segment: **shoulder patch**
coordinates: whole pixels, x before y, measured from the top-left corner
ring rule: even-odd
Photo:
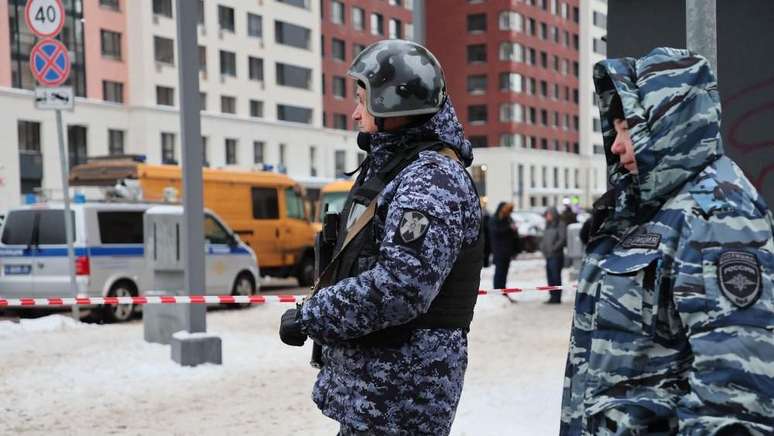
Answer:
[[[760,296],[762,292],[761,269],[757,257],[753,254],[743,251],[733,250],[735,251],[727,251],[721,254],[717,262],[717,275],[720,288],[724,296],[735,305],[741,308],[745,308],[750,306],[755,303]]]
[[[658,248],[662,236],[658,233],[653,233],[647,232],[645,233],[636,233],[629,236],[624,239],[621,244],[622,247],[627,249],[634,248],[639,248],[654,249]]]
[[[404,243],[410,243],[419,239],[425,235],[430,225],[430,220],[421,212],[413,210],[405,210],[399,224],[398,231],[400,240]]]

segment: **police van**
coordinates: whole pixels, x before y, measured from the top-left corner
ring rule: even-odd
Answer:
[[[84,201],[72,204],[75,265],[77,292],[79,297],[111,296],[120,297],[141,295],[148,289],[145,271],[143,215],[154,203],[133,203]],[[7,212],[0,234],[0,297],[7,298],[31,297],[36,298],[71,297],[63,202],[46,202],[11,209]],[[211,211],[205,209],[206,293],[212,295],[252,295],[259,289],[259,269],[254,252],[247,246]],[[130,305],[109,305],[93,308],[98,316],[109,322],[120,322],[130,320],[137,308]]]

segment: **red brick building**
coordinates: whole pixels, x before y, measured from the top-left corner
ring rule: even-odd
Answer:
[[[354,86],[353,82],[346,74],[349,66],[356,55],[371,43],[388,38],[413,39],[412,12],[409,8],[412,2],[408,0],[321,0],[322,32],[323,109],[323,126],[346,130],[354,127],[350,116],[353,110]]]
[[[444,66],[450,94],[466,132],[475,146],[506,146],[565,151],[578,154],[578,90],[579,0],[426,0],[426,44]]]

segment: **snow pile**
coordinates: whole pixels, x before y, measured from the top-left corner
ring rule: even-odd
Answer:
[[[170,359],[170,347],[144,342],[141,320],[125,324],[84,326],[60,315],[14,323],[0,322],[0,432],[34,434],[159,434],[211,434],[332,435],[338,431],[338,424],[321,415],[310,398],[317,371],[309,366],[311,343],[299,348],[284,346],[277,335],[280,316],[290,305],[272,304],[241,310],[209,310],[207,317],[207,331],[223,339],[223,364],[181,368]],[[537,435],[558,433],[562,381],[572,313],[570,292],[561,306],[542,305],[546,292],[517,293],[515,305],[501,295],[480,296],[469,338],[469,362],[464,389],[452,432],[454,436]],[[544,260],[525,260],[512,263],[508,286],[529,287],[545,284]],[[483,271],[481,288],[491,288],[492,267]]]

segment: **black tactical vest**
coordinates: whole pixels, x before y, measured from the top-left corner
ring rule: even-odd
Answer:
[[[432,302],[428,311],[406,324],[387,328],[350,341],[362,346],[399,346],[409,340],[414,329],[461,329],[468,331],[472,320],[480,282],[480,274],[483,264],[483,223],[478,238],[473,245],[462,248],[450,272],[436,297]],[[355,276],[372,267],[379,252],[379,246],[373,234],[373,222],[370,223],[339,252],[347,233],[347,228],[357,217],[358,212],[363,210],[384,188],[399,173],[417,158],[420,152],[428,150],[440,150],[444,148],[443,142],[417,143],[414,147],[408,147],[399,155],[394,157],[385,168],[367,181],[363,182],[364,174],[361,173],[351,191],[342,211],[336,249],[338,259],[333,277],[333,283]],[[373,262],[362,262],[373,258]],[[475,190],[475,184],[471,182]]]

